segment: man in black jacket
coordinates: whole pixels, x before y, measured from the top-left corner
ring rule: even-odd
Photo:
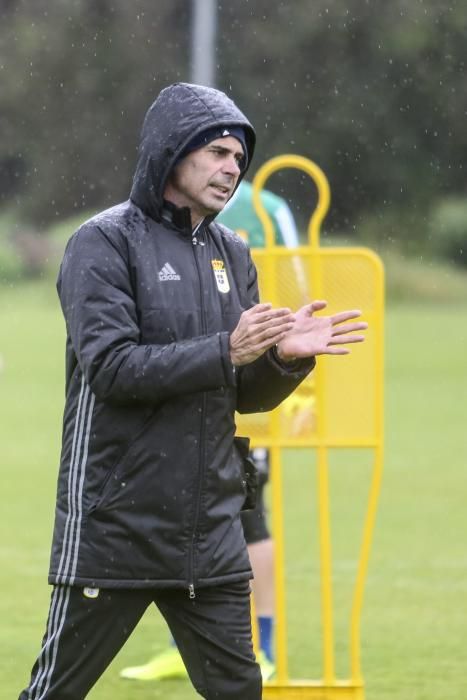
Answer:
[[[53,586],[48,625],[29,685],[20,700],[83,699],[131,633],[148,605],[154,602],[165,617],[198,693],[206,698],[256,700],[261,697],[261,677],[252,649],[249,607],[250,567],[239,514],[251,499],[247,441],[235,437],[234,412],[270,411],[295,389],[313,367],[315,354],[346,354],[343,344],[363,340],[364,323],[354,321],[360,312],[350,311],[323,318],[313,315],[326,304],[317,301],[296,312],[259,303],[255,269],[244,241],[213,220],[233,193],[253,156],[255,137],[251,124],[229,98],[214,89],[180,83],[164,89],[146,115],[130,199],[96,216],[84,224],[69,241],[60,270],[58,289],[67,329],[65,414],[49,581]]]

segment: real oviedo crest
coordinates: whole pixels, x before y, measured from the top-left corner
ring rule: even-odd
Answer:
[[[230,287],[226,271],[223,260],[211,260],[212,266],[216,281],[218,290],[222,293],[227,293],[230,291]]]

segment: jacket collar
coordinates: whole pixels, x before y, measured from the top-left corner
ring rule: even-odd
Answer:
[[[164,199],[161,211],[161,218],[162,222],[180,232],[191,236],[192,232],[191,213],[189,207],[178,207],[171,202]]]

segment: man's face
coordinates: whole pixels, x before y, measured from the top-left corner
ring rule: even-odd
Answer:
[[[167,200],[179,207],[190,207],[193,226],[204,217],[221,211],[233,193],[240,174],[244,155],[242,146],[238,140],[232,136],[228,136],[214,140],[208,144],[190,153],[175,167],[170,176],[165,189],[164,196]]]

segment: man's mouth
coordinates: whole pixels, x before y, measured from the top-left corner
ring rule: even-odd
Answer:
[[[211,186],[212,187],[223,195],[227,195],[231,193],[231,188],[229,187],[218,184],[217,184],[212,183]]]

